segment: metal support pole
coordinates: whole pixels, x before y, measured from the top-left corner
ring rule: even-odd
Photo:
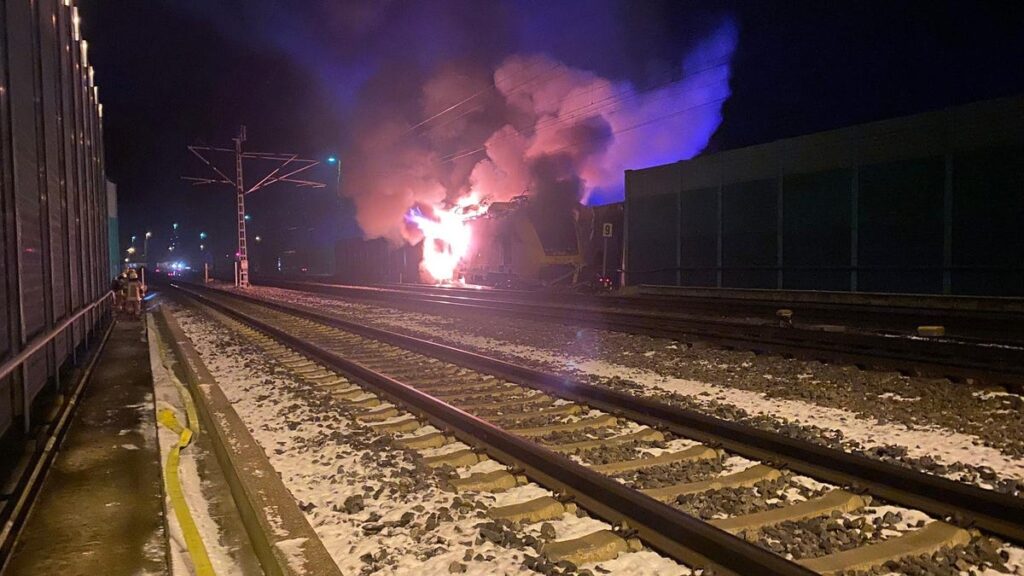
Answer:
[[[953,157],[948,153],[945,157],[945,174],[943,204],[943,261],[942,282],[943,294],[952,294],[953,242]]]
[[[608,237],[604,235],[603,240],[602,267],[602,278],[607,278],[607,257],[608,241]]]
[[[29,373],[28,360],[22,365],[21,378],[22,392],[23,426],[23,431],[27,437],[31,431],[31,399],[29,393]]]
[[[682,197],[683,191],[681,190],[675,194],[675,233],[674,237],[675,265],[674,283],[677,287],[682,285],[682,253],[681,240],[682,228],[681,224],[682,206]],[[604,247],[607,248],[607,241]]]
[[[859,212],[859,166],[854,168],[851,184],[851,214],[850,237],[850,290],[854,292],[858,291],[858,274],[859,258],[858,254]]]
[[[249,285],[249,266],[247,248],[245,195],[273,184],[281,182],[291,183],[299,187],[314,188],[324,188],[325,184],[303,178],[299,175],[318,165],[319,161],[299,158],[297,154],[287,154],[252,152],[243,152],[243,144],[246,140],[246,130],[244,124],[234,140],[234,149],[208,146],[188,146],[188,150],[194,155],[213,173],[209,177],[183,177],[195,185],[230,185],[236,193],[237,223],[238,242],[236,256],[236,285],[246,289]],[[259,179],[246,190],[244,182],[243,169],[243,159],[248,159],[280,163],[277,167]],[[203,154],[215,154],[217,153],[233,153],[235,161],[235,174],[233,178],[219,168]]]
[[[248,266],[245,221],[245,205],[244,201],[245,191],[243,177],[242,143],[245,139],[245,126],[240,129],[239,137],[235,139],[236,175],[237,215],[238,241],[238,253],[237,258],[238,262],[237,283],[239,287],[245,288],[249,287],[248,274]]]
[[[777,190],[777,218],[776,222],[777,228],[776,232],[777,244],[776,264],[778,268],[776,280],[776,287],[781,290],[784,286],[784,177],[781,172],[781,167],[778,174]]]
[[[716,234],[716,287],[721,288],[723,283],[723,189],[720,183],[716,192],[716,219],[717,223]]]

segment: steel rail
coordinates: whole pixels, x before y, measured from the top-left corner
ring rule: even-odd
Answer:
[[[852,332],[833,332],[796,327],[786,328],[770,325],[677,316],[659,312],[580,307],[502,300],[486,300],[461,296],[428,296],[418,297],[408,292],[398,298],[424,310],[448,313],[458,311],[492,316],[497,313],[519,318],[569,323],[597,328],[686,341],[700,339],[735,348],[814,359],[818,359],[932,375],[979,379],[988,382],[1003,383],[1015,389],[1024,388],[1024,353],[1018,348],[987,346],[952,340],[922,340]],[[331,285],[273,281],[270,285],[336,295],[353,294],[357,297],[393,302],[394,293]]]
[[[349,285],[335,282],[328,277],[259,276],[256,283],[269,286],[319,286],[366,292],[379,291],[407,297],[439,296],[512,302],[530,302],[548,304],[589,305],[622,310],[654,310],[684,314],[699,313],[710,318],[754,316],[773,320],[779,308],[793,309],[797,319],[809,323],[837,322],[876,331],[914,331],[922,324],[943,324],[959,333],[958,337],[969,341],[977,338],[966,333],[982,332],[986,343],[996,338],[1003,342],[1024,343],[1024,298],[915,295],[872,293],[824,292],[797,290],[684,288],[680,294],[658,286],[641,285],[638,293],[628,295],[538,291],[410,284]]]
[[[536,443],[515,435],[401,382],[372,370],[241,311],[191,290],[171,284],[198,301],[265,333],[336,370],[363,382],[391,398],[396,405],[417,412],[437,427],[454,435],[467,444],[485,447],[499,462],[512,462],[521,467],[526,475],[548,488],[570,495],[584,508],[605,519],[631,530],[651,546],[690,566],[713,566],[730,574],[743,575],[749,574],[807,576],[814,572],[617,482]]]
[[[802,474],[871,494],[903,506],[919,509],[934,516],[945,517],[963,526],[975,526],[991,533],[1024,544],[1024,499],[935,476],[863,456],[849,453],[732,422],[659,402],[575,381],[570,378],[548,373],[445,345],[351,322],[291,305],[201,286],[193,286],[198,289],[249,302],[361,335],[420,353],[476,369],[577,402],[587,404],[610,413],[622,415],[654,428],[665,429],[682,436],[717,445],[748,458],[776,463]]]

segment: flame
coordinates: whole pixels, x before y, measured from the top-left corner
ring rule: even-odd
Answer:
[[[468,221],[487,212],[487,204],[481,201],[478,193],[471,193],[458,199],[453,206],[447,208],[438,206],[430,207],[426,214],[419,206],[411,208],[405,219],[416,226],[424,235],[422,269],[432,278],[439,283],[457,281],[456,274],[458,266],[469,250],[472,239],[472,233]]]

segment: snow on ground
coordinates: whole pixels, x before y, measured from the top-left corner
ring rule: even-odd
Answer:
[[[479,517],[472,515],[439,523],[427,530],[425,520],[443,508],[451,509],[455,494],[441,491],[432,477],[416,480],[417,471],[404,453],[379,444],[378,435],[350,421],[345,415],[309,405],[311,398],[283,373],[268,370],[264,359],[254,348],[241,345],[223,330],[189,312],[179,312],[177,317],[202,358],[270,460],[343,573],[358,574],[367,566],[376,566],[386,573],[400,575],[447,574],[452,562],[464,563],[468,575],[533,574],[522,566],[523,552],[475,542]],[[348,498],[362,497],[362,509],[349,513],[345,505]],[[467,548],[485,556],[488,561],[463,561]],[[408,513],[414,518],[404,526],[396,524]]]
[[[355,314],[373,318],[373,323],[388,328],[410,331],[426,336],[439,337],[454,344],[477,349],[485,353],[500,353],[540,363],[549,369],[578,375],[625,379],[638,383],[646,389],[677,393],[690,397],[705,406],[726,403],[747,411],[751,416],[764,416],[819,428],[841,430],[846,439],[859,443],[867,449],[892,445],[905,446],[910,457],[930,457],[942,464],[961,463],[978,467],[989,467],[1000,477],[1024,481],[1024,460],[1007,455],[992,447],[984,446],[978,437],[934,426],[909,426],[866,418],[854,412],[798,400],[772,398],[762,393],[709,383],[668,377],[653,371],[624,366],[611,361],[568,355],[563,351],[543,348],[478,336],[451,330],[445,319],[431,315],[342,301],[294,291],[260,288],[259,296],[283,300],[348,315]],[[960,479],[956,470],[946,475],[953,479]],[[892,397],[895,401],[908,399]]]
[[[931,457],[940,462],[947,463],[959,462],[976,466],[989,466],[1000,476],[1024,480],[1024,460],[1010,457],[991,447],[983,446],[977,437],[932,426],[909,427],[861,417],[849,411],[821,406],[810,402],[772,398],[760,393],[705,383],[662,376],[654,372],[619,366],[611,362],[581,359],[572,359],[576,372],[607,378],[618,377],[634,381],[646,387],[682,394],[696,399],[703,403],[717,402],[731,404],[753,415],[764,415],[825,429],[840,429],[847,439],[858,442],[868,448],[893,444],[905,446],[912,457]],[[544,362],[552,362],[550,353],[539,350],[519,350],[521,356]]]
[[[434,477],[416,468],[406,453],[386,447],[377,435],[336,410],[324,409],[338,404],[327,395],[292,380],[280,371],[274,372],[262,352],[229,336],[225,329],[190,311],[177,311],[176,316],[202,358],[270,460],[343,573],[354,574],[365,573],[369,566],[389,574],[416,576],[449,573],[455,563],[463,564],[467,575],[536,574],[522,565],[526,554],[536,552],[502,548],[478,539],[477,524],[489,520],[480,509],[466,515],[455,514],[454,499],[477,499],[490,506],[512,505],[552,493],[532,483],[500,493],[458,494],[441,491]],[[690,575],[690,570],[651,551],[625,554],[616,560],[580,566],[602,574],[677,576]],[[599,520],[567,514],[553,523],[559,541],[612,527]],[[458,471],[460,476],[506,468],[496,461],[488,460]],[[434,455],[468,447],[456,442],[452,447],[421,451],[421,455]],[[346,509],[352,497],[362,497],[362,507],[353,513]],[[404,437],[418,436],[438,431],[430,425]],[[526,532],[539,534],[543,522],[523,527]],[[442,512],[455,516],[431,523]]]

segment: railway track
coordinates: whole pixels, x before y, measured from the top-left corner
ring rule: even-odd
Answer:
[[[719,318],[680,313],[668,307],[620,308],[589,303],[585,305],[488,295],[486,291],[473,295],[474,291],[460,290],[445,294],[433,289],[414,291],[273,280],[266,285],[331,295],[378,301],[430,313],[493,317],[498,316],[577,325],[688,342],[703,341],[727,348],[896,371],[905,373],[1003,385],[1017,392],[1024,390],[1024,344],[966,337],[956,338],[921,338],[909,335],[840,329],[832,325],[780,326],[774,318],[747,319]],[[849,310],[846,317],[854,319],[866,311]]]
[[[999,561],[991,536],[1024,541],[1024,504],[1018,499],[578,383],[478,355],[296,309],[223,292],[178,287],[196,299],[246,325],[247,334],[277,360],[315,386],[325,387],[357,417],[382,433],[400,435],[410,449],[437,448],[457,440],[464,444],[426,458],[428,466],[456,468],[478,464],[484,454],[508,466],[450,481],[455,490],[473,491],[515,487],[523,475],[572,498],[587,510],[620,526],[618,530],[545,546],[542,553],[555,564],[636,550],[636,538],[684,563],[736,574],[833,574],[884,567],[896,571],[909,558],[928,556],[945,547],[956,547],[959,562],[974,557],[966,549],[989,553],[988,561]],[[565,500],[544,498],[490,512],[497,521],[527,520],[535,522],[570,512]],[[441,431],[417,434],[428,422]],[[731,514],[723,514],[722,500],[732,500]]]

